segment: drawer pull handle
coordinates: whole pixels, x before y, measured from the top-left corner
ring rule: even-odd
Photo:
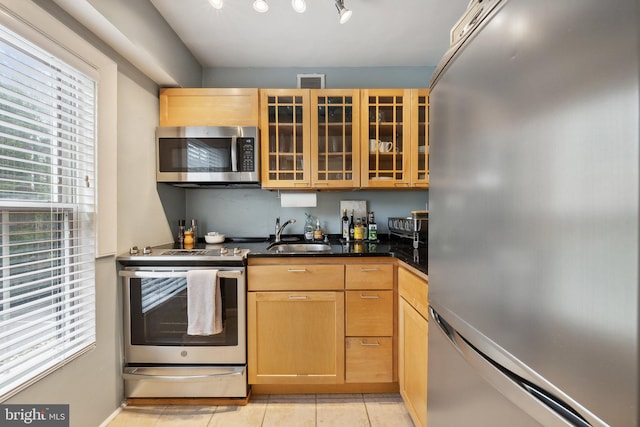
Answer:
[[[306,300],[309,298],[306,296],[289,296],[288,299],[291,300]]]
[[[307,269],[288,269],[287,271],[291,273],[302,273],[307,272]]]
[[[375,272],[379,271],[379,268],[361,268],[360,271],[363,272]]]
[[[362,295],[361,293],[360,298],[363,299],[378,299],[381,298],[377,295]]]
[[[361,346],[380,346],[380,344],[377,340],[375,343],[368,343],[364,341],[361,341]]]

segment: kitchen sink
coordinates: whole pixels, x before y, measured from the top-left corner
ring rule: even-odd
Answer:
[[[317,243],[272,243],[268,248],[269,252],[288,253],[297,253],[320,252],[326,252],[331,251],[331,247],[329,244]]]

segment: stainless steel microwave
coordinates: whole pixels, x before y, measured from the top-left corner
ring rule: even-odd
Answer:
[[[157,181],[185,187],[212,186],[226,185],[231,186],[260,186],[259,136],[257,127],[158,127],[156,131]]]

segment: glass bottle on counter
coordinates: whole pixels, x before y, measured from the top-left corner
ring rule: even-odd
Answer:
[[[347,209],[343,209],[343,215],[341,221],[342,227],[341,225],[342,231],[342,238],[345,240],[349,240],[349,219],[347,215]]]
[[[315,228],[313,236],[314,240],[322,240],[323,238],[323,233],[321,228],[320,227],[320,220],[318,219],[316,219],[316,228]]]
[[[349,241],[353,241],[354,239],[355,226],[354,221],[354,210],[352,210],[350,218],[349,229]]]
[[[363,240],[368,240],[368,230],[367,217],[365,216],[363,217],[362,217],[363,235]]]
[[[359,241],[359,242],[363,240],[363,227],[362,223],[360,219],[359,218],[356,222],[354,230],[354,241]]]
[[[369,241],[377,241],[377,225],[375,222],[374,216],[374,212],[373,211],[369,213],[368,230],[368,237]]]
[[[310,241],[314,240],[314,233],[313,218],[309,213],[305,213],[306,217],[304,232],[304,236],[305,240]]]

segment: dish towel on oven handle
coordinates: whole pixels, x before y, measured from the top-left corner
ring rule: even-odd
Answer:
[[[223,329],[222,322],[222,304],[219,280],[217,276],[219,270],[189,270],[187,273],[187,312],[188,322],[187,335],[212,335],[221,333]]]

